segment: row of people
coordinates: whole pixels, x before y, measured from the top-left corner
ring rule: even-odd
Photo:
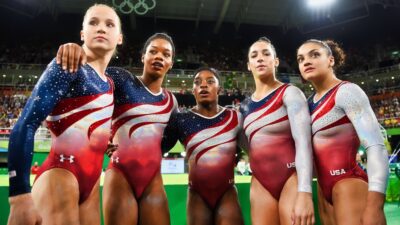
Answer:
[[[387,171],[387,152],[384,148],[378,125],[365,94],[358,86],[337,79],[333,69],[342,61],[337,48],[330,42],[308,40],[297,50],[299,69],[304,79],[312,82],[316,92],[308,101],[299,89],[289,84],[283,84],[276,79],[276,72],[279,62],[274,46],[266,37],[253,42],[248,51],[248,68],[255,78],[256,89],[252,96],[241,103],[240,112],[218,106],[220,83],[217,69],[201,68],[195,74],[193,85],[196,106],[185,112],[176,111],[177,102],[172,94],[161,87],[165,74],[172,68],[175,51],[173,41],[168,35],[158,33],[147,39],[142,51],[143,74],[137,77],[120,68],[106,68],[117,45],[122,43],[121,21],[112,8],[101,4],[90,7],[85,15],[81,35],[84,45],[67,44],[60,47],[56,60],[52,61],[38,82],[17,124],[12,131],[9,148],[10,209],[9,224],[34,224],[42,220],[44,224],[100,224],[99,179],[104,152],[110,154],[111,162],[105,176],[103,192],[104,224],[170,224],[168,204],[160,172],[162,150],[167,151],[178,138],[184,144],[189,163],[189,184],[187,210],[188,224],[244,224],[233,179],[234,154],[240,148],[248,150],[253,174],[250,191],[251,217],[253,224],[313,224],[315,220],[311,192],[312,167],[315,162],[321,191],[319,200],[330,214],[323,217],[324,222],[334,219],[339,224],[385,224],[383,208]],[[32,159],[33,133],[45,118],[54,139],[49,156],[40,170],[30,193],[29,169]],[[368,184],[366,174],[356,169],[355,153],[360,141],[368,151]]]

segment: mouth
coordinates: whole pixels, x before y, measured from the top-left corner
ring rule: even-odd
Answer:
[[[205,90],[201,90],[199,93],[199,95],[203,97],[208,96],[209,92]]]
[[[255,68],[258,69],[265,69],[267,67],[264,65],[259,65]]]
[[[96,36],[95,39],[98,40],[107,40],[105,37],[101,36]]]
[[[163,68],[164,67],[162,63],[158,62],[154,62],[153,64],[152,62],[152,67],[159,70]]]
[[[312,72],[315,68],[311,67],[310,67],[307,68],[303,71],[306,73]]]

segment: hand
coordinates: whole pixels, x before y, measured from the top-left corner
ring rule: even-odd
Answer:
[[[42,220],[39,214],[35,208],[31,194],[32,193],[28,193],[24,194],[15,196],[9,198],[10,208],[10,214],[8,220],[8,225],[38,225],[42,224]]]
[[[298,192],[297,195],[294,207],[293,207],[291,216],[292,222],[293,225],[312,225],[315,223],[314,210],[312,198],[312,194],[311,193],[303,192]]]
[[[109,158],[110,157],[111,157],[114,151],[115,152],[117,150],[118,146],[117,144],[112,144],[114,143],[109,142],[107,148],[105,152]]]
[[[364,211],[362,216],[361,223],[363,225],[386,225],[386,221],[384,213],[383,206],[385,201],[385,197],[382,193],[370,191],[369,190],[368,194],[366,207]]]
[[[87,58],[85,53],[82,47],[74,43],[68,43],[60,46],[57,53],[56,58],[56,60],[57,64],[61,64],[63,70],[67,70],[68,69],[70,73],[74,73],[78,71],[79,67],[80,66],[85,65],[87,62]]]
[[[363,215],[361,220],[361,224],[364,225],[386,225],[386,221],[384,213],[382,209],[378,209],[377,207],[368,207],[364,210]]]

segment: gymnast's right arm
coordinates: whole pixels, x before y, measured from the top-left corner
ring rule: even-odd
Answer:
[[[33,209],[29,209],[29,205],[33,207],[33,202],[29,192],[31,191],[30,182],[30,169],[32,161],[34,141],[34,135],[40,124],[53,109],[54,107],[68,90],[70,82],[77,76],[71,76],[67,73],[63,72],[53,59],[44,72],[33,90],[31,96],[28,100],[20,116],[11,133],[8,150],[9,192],[9,200],[11,208],[9,220],[9,224],[28,224],[30,214]],[[20,221],[26,216],[26,221]]]
[[[168,123],[166,129],[165,127],[164,133],[162,139],[161,148],[163,153],[165,153],[167,152],[174,147],[179,138],[178,132],[177,121],[177,117],[178,111],[177,109],[173,111],[171,115]]]

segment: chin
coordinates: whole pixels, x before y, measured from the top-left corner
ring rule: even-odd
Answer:
[[[166,73],[162,71],[149,70],[145,72],[151,77],[154,78],[163,78],[166,74]]]

